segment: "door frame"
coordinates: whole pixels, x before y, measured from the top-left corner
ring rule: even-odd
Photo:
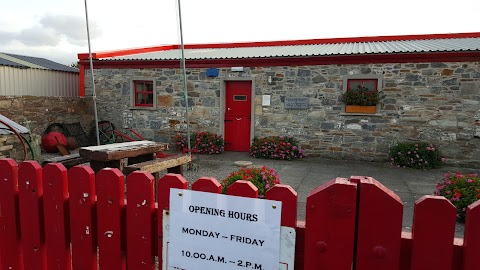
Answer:
[[[251,109],[250,130],[249,146],[251,146],[254,135],[255,103],[255,79],[252,77],[230,77],[226,78],[221,78],[220,81],[220,125],[219,123],[220,129],[220,133],[225,140],[225,133],[224,129],[225,125],[224,119],[225,121],[226,99],[226,82],[231,81],[251,81],[251,106],[250,104]]]

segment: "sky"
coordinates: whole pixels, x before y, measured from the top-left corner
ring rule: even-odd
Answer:
[[[474,32],[480,32],[480,0],[459,0],[447,2],[442,1],[412,0],[393,1],[385,0],[341,0],[331,1],[307,0],[181,0],[184,44],[290,40],[347,37]],[[77,53],[88,53],[88,48],[84,0],[2,0],[0,22],[0,52],[12,53],[45,58],[68,65],[78,60]],[[178,28],[178,0],[87,0],[91,44],[92,52],[144,47],[171,44],[180,44],[180,32]]]

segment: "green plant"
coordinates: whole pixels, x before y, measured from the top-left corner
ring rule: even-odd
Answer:
[[[299,145],[297,141],[291,136],[272,136],[258,139],[259,138],[254,138],[253,142],[250,148],[250,155],[257,158],[279,159],[286,160],[291,160],[304,157],[304,151]]]
[[[342,102],[348,105],[373,106],[376,106],[380,99],[378,91],[372,91],[367,88],[360,85],[359,85],[357,89],[351,89],[343,94],[342,97]]]
[[[477,174],[467,174],[463,175],[462,173],[458,172],[456,173],[449,173],[445,174],[442,182],[437,184],[434,194],[435,195],[443,196],[451,201],[453,205],[457,208],[457,220],[464,223],[466,215],[466,208],[471,204],[480,199],[480,176]]]
[[[443,160],[441,153],[437,147],[431,144],[424,142],[401,142],[390,148],[388,152],[390,156],[391,162],[399,167],[407,167],[421,169],[429,169],[438,168],[443,165]]]
[[[221,135],[209,132],[193,132],[190,137],[190,141],[192,152],[202,154],[218,154],[224,151],[224,141]],[[175,139],[175,144],[177,151],[186,152],[188,151],[187,135],[183,134],[178,134]]]
[[[230,175],[222,181],[222,192],[225,194],[228,187],[235,182],[239,180],[243,180],[252,182],[258,189],[259,198],[264,198],[266,191],[275,185],[280,184],[280,178],[278,174],[276,174],[274,170],[264,166],[261,168],[241,168],[240,170],[230,173]]]

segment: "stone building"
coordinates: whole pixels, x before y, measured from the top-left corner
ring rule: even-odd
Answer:
[[[94,75],[100,120],[109,120],[119,127],[132,127],[145,137],[156,141],[171,142],[174,136],[186,130],[186,103],[188,102],[192,130],[211,131],[223,135],[227,143],[226,150],[247,151],[252,138],[273,135],[290,135],[299,140],[307,154],[343,159],[387,161],[389,147],[401,141],[427,141],[439,146],[449,164],[480,167],[480,33],[449,34],[348,38],[269,42],[192,45],[185,45],[187,102],[183,90],[183,71],[180,67],[180,51],[178,45],[155,47],[93,54]],[[342,98],[343,93],[359,85],[368,86],[371,91],[378,91],[381,99],[372,113],[347,113]],[[92,95],[92,81],[87,54],[79,54],[82,95]]]

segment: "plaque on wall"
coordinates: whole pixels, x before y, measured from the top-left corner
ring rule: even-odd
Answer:
[[[305,97],[285,97],[285,102],[284,100],[285,105],[285,109],[308,109],[309,105],[309,98]]]

